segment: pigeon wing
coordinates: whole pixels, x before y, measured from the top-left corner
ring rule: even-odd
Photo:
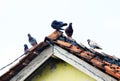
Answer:
[[[100,45],[97,45],[99,44],[93,41],[90,41],[90,46],[94,48],[102,49]]]

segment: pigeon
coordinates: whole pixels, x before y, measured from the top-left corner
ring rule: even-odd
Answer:
[[[33,46],[37,44],[37,43],[36,39],[32,37],[30,33],[28,33],[28,39],[29,43]]]
[[[94,49],[98,49],[102,50],[102,48],[95,42],[89,39],[87,41],[89,46]]]
[[[28,52],[28,48],[29,49],[27,44],[24,44],[24,51],[25,53]]]
[[[65,32],[68,37],[72,37],[73,33],[72,23],[69,23],[69,25],[65,30]]]
[[[58,30],[56,31],[63,30],[64,30],[62,27],[67,25],[67,23],[64,23],[61,21],[54,20],[51,24],[51,26],[52,28]]]

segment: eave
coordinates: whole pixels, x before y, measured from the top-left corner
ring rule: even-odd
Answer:
[[[102,59],[100,59],[104,57],[105,56],[100,53],[94,50],[91,50],[86,47],[83,45],[81,45],[73,41],[68,39],[68,38],[64,36],[62,32],[56,31],[49,35],[50,36],[45,37],[45,40],[37,45],[31,48],[24,58],[19,61],[16,65],[11,68],[10,69],[10,70],[0,77],[0,81],[9,81],[7,80],[14,81],[23,81],[27,78],[39,67],[41,67],[41,66],[45,61],[54,56],[58,58],[63,60],[68,63],[80,70],[84,72],[94,78],[99,81],[116,81],[120,79],[120,66],[116,65]],[[114,60],[114,58],[110,57],[107,55],[108,58],[111,58]]]

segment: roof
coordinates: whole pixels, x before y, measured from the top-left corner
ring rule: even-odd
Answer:
[[[15,81],[10,79],[14,79],[14,77],[22,71],[30,70],[28,69],[31,68],[33,69],[28,73],[27,74],[24,78],[28,77],[32,72],[40,66],[49,58],[52,56],[56,56],[61,59],[64,60],[70,64],[71,64],[77,68],[83,68],[83,71],[87,72],[86,71],[94,77],[97,78],[101,78],[101,81],[105,81],[104,78],[106,77],[110,77],[111,81],[115,81],[120,80],[120,60],[118,57],[117,59],[112,56],[109,55],[105,53],[100,53],[94,50],[92,50],[88,48],[82,44],[79,44],[74,40],[68,38],[60,31],[55,31],[49,35],[45,37],[44,41],[43,41],[31,48],[29,50],[26,55],[26,56],[23,57],[17,64],[12,67],[5,73],[0,77],[0,81],[9,81],[7,80]],[[91,70],[93,72],[95,72],[90,69],[90,71],[89,69],[90,68],[95,68],[94,70],[97,72],[95,77],[95,73],[90,73]],[[36,63],[35,68],[33,64],[32,66],[31,64],[34,63],[35,61]],[[86,68],[84,68],[86,67],[81,65],[84,64],[89,67],[88,69],[87,66]],[[67,51],[69,53],[65,54],[63,54]],[[60,53],[60,51],[63,51],[64,53]],[[29,68],[26,67],[30,66],[29,67]],[[98,72],[99,75],[97,75]],[[102,75],[104,74],[105,76]],[[53,52],[54,50],[54,54]],[[20,81],[22,81],[21,79]],[[26,70],[23,70],[24,69]]]

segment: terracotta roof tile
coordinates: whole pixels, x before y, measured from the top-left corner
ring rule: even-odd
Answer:
[[[0,77],[0,81],[7,81],[9,80],[14,76],[22,69],[28,64],[35,58],[36,58],[38,54],[42,52],[45,48],[49,46],[49,43],[53,45],[57,45],[71,53],[75,55],[79,58],[82,59],[98,69],[113,77],[118,79],[119,81],[120,79],[120,59],[117,60],[112,57],[113,56],[107,55],[103,55],[103,54],[98,52],[94,50],[91,51],[91,50],[84,46],[84,47],[80,45],[74,40],[72,40],[63,35],[63,33],[59,31],[54,31],[53,33],[46,37],[45,38],[44,42],[42,42],[35,46],[29,49],[29,51],[26,56],[19,61],[19,63],[18,63],[14,66],[7,72]]]

